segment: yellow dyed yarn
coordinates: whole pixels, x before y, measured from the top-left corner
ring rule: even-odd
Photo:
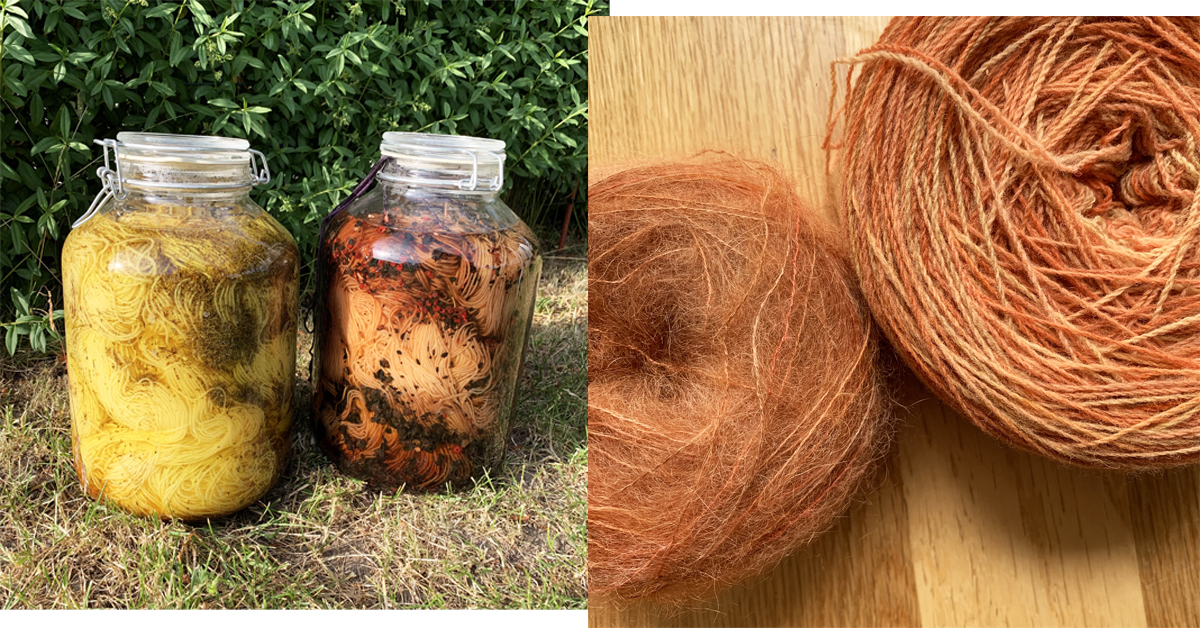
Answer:
[[[128,203],[115,210],[97,215],[72,232],[62,250],[73,443],[77,471],[86,491],[94,497],[104,496],[130,512],[185,520],[220,516],[240,510],[265,494],[275,482],[289,452],[295,362],[298,253],[293,238],[263,211],[250,207],[199,208]]]

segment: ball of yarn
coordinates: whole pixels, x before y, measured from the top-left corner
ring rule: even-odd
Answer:
[[[1196,463],[1200,455],[1200,20],[1193,18],[916,18],[892,20],[878,43],[848,60],[858,75],[846,98],[840,159],[844,220],[867,301],[889,340],[932,391],[988,433],[1021,448],[1076,465],[1133,470]]]
[[[822,223],[806,213],[787,181],[766,165],[712,156],[692,161],[627,169],[600,181],[589,189],[589,591],[614,599],[650,598],[660,602],[695,600],[764,570],[829,526],[846,508],[888,441],[890,411],[878,370],[879,339],[848,264]]]

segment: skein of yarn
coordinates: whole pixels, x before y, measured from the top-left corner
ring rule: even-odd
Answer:
[[[591,185],[589,192],[589,592],[613,599],[649,598],[670,604],[699,599],[765,570],[824,530],[845,510],[889,441],[891,411],[878,366],[879,339],[849,266],[827,226],[806,212],[787,181],[768,165],[712,156],[684,162],[627,169]]]
[[[877,44],[844,61],[858,74],[841,110],[830,114],[830,128],[843,119],[840,160],[843,217],[870,309],[896,349],[932,391],[988,433],[1021,448],[1076,465],[1134,470],[1196,463],[1200,455],[1200,18],[899,18],[892,21]]]

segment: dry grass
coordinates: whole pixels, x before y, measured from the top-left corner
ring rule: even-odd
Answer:
[[[507,466],[472,490],[434,495],[382,494],[365,490],[363,484],[340,475],[317,450],[307,423],[311,420],[307,374],[308,336],[301,339],[295,457],[281,481],[266,498],[237,515],[202,526],[138,518],[84,496],[71,466],[65,369],[59,361],[5,358],[0,367],[0,608],[346,608],[586,608],[587,476],[586,397],[586,263],[578,259],[547,259]],[[565,254],[579,256],[584,242]]]

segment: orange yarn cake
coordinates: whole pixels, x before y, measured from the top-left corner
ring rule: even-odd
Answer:
[[[843,107],[829,122],[845,121],[839,154],[845,225],[870,308],[896,349],[934,392],[989,433],[1016,446],[1072,464],[1133,470],[1193,463],[1200,459],[1200,56],[1200,20],[1193,18],[907,18],[893,20],[877,44],[846,61],[857,75]]]

